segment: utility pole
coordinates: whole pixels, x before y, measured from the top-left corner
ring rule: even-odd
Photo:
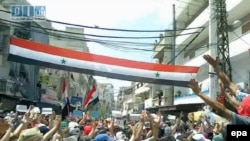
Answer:
[[[172,64],[175,65],[175,55],[176,41],[176,16],[175,12],[176,14],[175,8],[175,4],[173,4],[173,24],[172,39],[172,57],[171,58],[173,59]]]
[[[210,12],[209,21],[209,35],[210,55],[213,57],[217,57],[218,53],[217,52],[218,45],[217,47],[218,40],[217,37],[217,19],[216,15],[217,11],[217,7],[216,6],[217,0],[209,0],[209,8]],[[217,76],[215,75],[214,74],[215,71],[211,65],[209,65],[209,83],[209,94],[212,99],[216,101],[218,93],[217,95],[218,90],[217,86],[218,86]]]
[[[175,65],[175,57],[176,59],[175,54],[176,50],[175,52],[176,44],[176,13],[175,4],[173,4],[173,24],[172,39],[172,49],[171,60],[172,60],[171,64],[174,65]],[[172,92],[171,101],[171,105],[174,105],[174,86],[172,86]]]
[[[217,0],[216,3],[216,7],[217,7],[216,11],[216,15],[218,23],[217,31],[218,45],[218,52],[217,52],[220,65],[221,69],[227,74],[230,80],[232,80],[232,76],[231,71],[232,71],[229,52],[229,47],[228,30],[227,15],[226,4],[226,0]]]
[[[226,4],[226,0],[209,0],[210,13],[209,28],[209,37],[210,51],[210,55],[214,57],[218,57],[220,66],[222,71],[224,71],[229,77],[232,81],[231,69],[231,65],[229,51],[228,29],[227,18]],[[213,77],[212,78],[210,74],[210,85],[209,92],[212,99],[216,100],[218,96],[218,84],[216,76]],[[209,72],[215,72],[211,66],[209,66]]]
[[[215,15],[217,19],[217,43],[218,41],[217,48],[217,53],[219,64],[221,69],[229,78],[232,82],[232,76],[231,71],[232,71],[230,59],[229,48],[228,30],[227,15],[226,4],[226,0],[216,0],[216,11]],[[232,110],[233,111],[235,110],[232,105],[223,98],[224,104],[227,108]],[[219,99],[220,95],[216,95],[218,96],[215,98]]]

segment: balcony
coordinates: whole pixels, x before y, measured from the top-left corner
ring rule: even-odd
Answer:
[[[10,80],[2,79],[0,79],[0,94],[9,95],[10,96],[14,96],[14,94],[12,90],[14,87],[15,82]]]
[[[135,90],[135,96],[139,96],[145,94],[143,95],[148,95],[150,90],[150,88],[148,87],[141,87]]]
[[[247,6],[249,5],[247,3],[250,1],[246,0],[236,0],[238,1],[232,0],[227,0],[226,2],[228,14],[228,24],[230,25],[235,21],[243,17],[248,13],[250,12],[250,10]],[[193,22],[186,27],[189,28],[200,27],[205,25],[208,23],[209,11],[209,7],[208,7],[200,13],[201,14],[192,21]],[[178,36],[176,40],[176,44],[185,44],[189,42],[194,35],[195,34],[188,34],[190,35]],[[187,30],[185,30],[180,33],[180,34],[184,34],[192,32],[196,32],[200,30],[200,29],[195,28],[197,29]],[[206,32],[206,37],[208,34],[208,30],[202,32]],[[207,18],[204,18],[205,17]]]
[[[193,19],[195,15],[199,14],[201,10],[202,11],[208,4],[208,0],[207,1],[205,0],[199,1],[191,0],[187,0],[184,2],[180,2],[180,4],[178,4],[177,8],[178,8],[176,12],[176,18],[177,16],[176,20],[179,22],[181,22],[185,24],[185,25],[189,25],[187,24]],[[178,10],[179,9],[181,10]]]
[[[249,54],[248,53],[250,46],[243,41],[249,41],[250,37],[250,33],[248,33],[246,34],[241,36],[240,39],[237,39],[233,41],[229,44],[230,56],[230,57],[233,62],[233,59],[239,59],[239,57],[243,57],[242,54],[247,54],[245,53]],[[205,64],[206,64],[206,62],[203,58],[202,56],[206,54],[209,54],[209,51],[205,51],[207,52],[202,53],[188,62],[183,65],[188,66],[201,66]]]
[[[144,105],[145,109],[154,107],[158,107],[159,106],[158,99],[156,98],[148,98],[150,99],[146,99],[144,102]],[[168,104],[169,102],[169,100],[168,102],[167,97],[162,97],[161,106],[168,106],[167,102]]]
[[[197,50],[191,49],[193,50],[189,50],[191,51],[190,54],[184,55],[184,58],[179,58],[178,57],[177,62],[179,62],[179,64],[184,64],[188,62],[202,54],[203,54],[208,51],[207,45],[202,45],[204,46],[200,46]]]
[[[167,45],[171,45],[171,40],[172,40],[171,36],[172,36],[171,32],[167,31],[163,34],[165,35],[161,34],[160,33],[159,42],[157,42],[153,48],[154,53],[153,56],[154,59],[158,59],[163,58],[164,54],[164,50],[167,49],[172,49],[170,48],[172,47]]]

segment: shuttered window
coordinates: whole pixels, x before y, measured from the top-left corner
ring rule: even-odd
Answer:
[[[242,26],[242,34],[246,33],[246,32],[250,31],[250,21],[248,22]]]

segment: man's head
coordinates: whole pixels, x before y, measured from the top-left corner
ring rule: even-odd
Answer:
[[[69,134],[72,136],[80,137],[81,133],[80,131],[80,127],[78,123],[76,122],[70,122],[68,126],[69,130]]]
[[[94,139],[94,141],[114,141],[114,139],[108,135],[106,134],[101,134],[97,135]]]
[[[165,121],[165,124],[169,127],[171,127],[171,121]]]

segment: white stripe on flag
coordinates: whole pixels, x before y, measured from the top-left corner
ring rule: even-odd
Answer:
[[[107,72],[121,74],[139,77],[143,77],[155,79],[164,79],[169,80],[184,81],[188,81],[196,76],[196,73],[187,73],[171,72],[156,71],[139,69],[132,68],[119,66],[104,64],[93,62],[63,57],[49,54],[30,50],[13,45],[10,45],[10,54],[11,54],[24,57],[28,55],[30,59],[51,63],[53,63],[59,65],[63,65],[66,67],[75,67],[83,69],[87,69],[97,71]],[[65,59],[66,63],[64,64],[61,63],[61,59]],[[159,77],[155,76],[157,72],[159,73]]]
[[[63,89],[62,96],[62,101],[61,99],[62,103],[62,108],[64,108],[65,104],[66,106],[68,95],[67,88],[67,84],[65,79],[64,77],[63,84],[62,91]]]

